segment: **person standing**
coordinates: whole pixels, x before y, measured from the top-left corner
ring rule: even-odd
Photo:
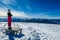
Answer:
[[[7,12],[8,18],[8,30],[11,30],[11,25],[12,19],[12,15],[10,11],[12,10],[8,9],[8,14]]]

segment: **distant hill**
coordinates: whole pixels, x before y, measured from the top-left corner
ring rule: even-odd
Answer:
[[[60,19],[46,19],[34,18],[29,18],[31,19],[25,18],[12,18],[12,22],[28,22],[39,23],[45,23],[56,24],[60,24]],[[0,18],[0,22],[7,22],[8,21],[7,18]]]

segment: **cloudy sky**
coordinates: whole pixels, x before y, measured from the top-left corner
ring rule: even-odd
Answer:
[[[60,0],[0,0],[0,16],[7,16],[7,10],[10,9],[11,9],[11,13],[12,13],[14,17],[25,17],[32,18],[30,17],[35,18],[47,18],[51,19],[49,18],[59,19],[60,17]]]

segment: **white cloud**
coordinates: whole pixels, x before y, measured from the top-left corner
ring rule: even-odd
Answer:
[[[18,11],[11,11],[13,16],[16,17],[28,17],[28,15],[26,13]]]
[[[60,19],[60,16],[52,16],[46,15],[42,15],[38,18],[50,19]]]
[[[14,5],[14,6],[17,6],[17,3],[16,0],[0,0],[1,3],[0,3],[0,6],[2,6],[2,7],[6,7],[11,9],[12,7],[10,5]],[[2,4],[1,4],[2,3]]]
[[[39,18],[52,19],[60,19],[60,16],[56,16],[46,15],[46,13],[36,14],[32,15],[31,13],[31,15],[27,15],[26,13],[20,11],[16,11],[12,9],[11,8],[11,12],[14,18],[15,17],[19,17],[32,18]],[[6,10],[9,10],[5,7],[0,7],[0,17],[7,17],[7,13],[8,11]]]
[[[11,12],[14,18],[15,17],[27,17],[29,16],[25,13],[20,11],[11,10]],[[8,11],[7,10],[9,9],[5,8],[0,8],[0,17],[7,17],[7,13]]]
[[[16,3],[15,0],[1,0],[1,2],[7,5],[10,4]]]
[[[16,0],[1,0],[0,2],[4,3],[2,5],[1,3],[0,10],[0,17],[6,17],[7,15],[7,10],[10,9],[12,10],[11,12],[14,18],[15,17],[27,17],[29,16],[25,13],[20,11],[13,10],[11,7],[11,6],[8,5],[17,5],[16,2]],[[21,8],[19,6],[16,8]],[[3,5],[4,4],[6,5]]]
[[[60,19],[60,16],[54,16],[48,15],[45,13],[40,13],[38,14],[30,15],[31,18],[36,18],[47,19]]]

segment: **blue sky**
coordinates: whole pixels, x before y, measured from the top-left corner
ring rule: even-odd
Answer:
[[[28,16],[26,17],[30,16],[28,17],[41,18],[60,18],[60,0],[1,0],[0,3],[0,10],[1,8],[4,9],[9,9],[14,10],[17,14],[23,14],[23,16]],[[21,13],[19,13],[19,12],[20,12]],[[13,15],[14,15],[14,14],[13,13]]]

